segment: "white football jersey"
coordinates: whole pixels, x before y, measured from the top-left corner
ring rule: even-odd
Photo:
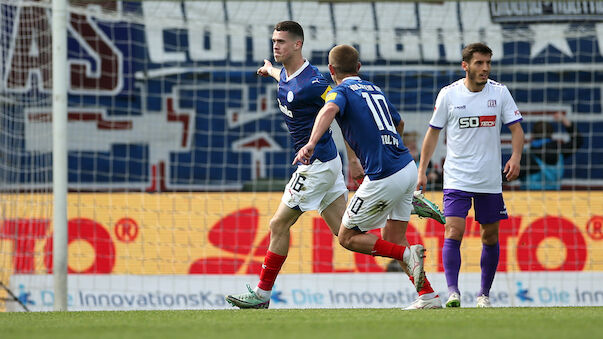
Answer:
[[[501,140],[500,136],[502,124],[507,125],[521,121],[522,117],[507,87],[490,79],[481,92],[471,92],[464,84],[464,79],[461,79],[441,89],[436,100],[433,115],[430,121],[430,126],[437,129],[447,128],[446,133],[446,139],[447,151],[444,166],[444,189],[456,189],[470,192],[485,193],[498,193],[502,192]]]

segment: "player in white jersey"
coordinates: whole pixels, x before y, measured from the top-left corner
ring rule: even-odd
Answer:
[[[378,86],[357,76],[360,66],[358,52],[354,47],[347,45],[338,45],[329,52],[329,68],[331,75],[337,86],[327,95],[325,105],[318,114],[308,143],[299,150],[294,161],[309,164],[316,150],[317,143],[327,130],[336,117],[345,139],[362,164],[366,176],[346,209],[339,232],[339,242],[344,248],[357,252],[396,259],[409,276],[419,294],[419,299],[407,309],[428,308],[442,308],[439,297],[430,286],[423,269],[424,248],[421,244],[410,245],[405,235],[412,208],[412,201],[417,179],[417,168],[413,158],[409,151],[404,145],[401,136],[405,125],[397,111]],[[382,228],[383,240],[367,231]]]
[[[444,214],[446,218],[444,246],[442,250],[443,262],[449,293],[446,307],[460,307],[460,292],[458,286],[458,277],[461,265],[460,246],[465,228],[465,219],[473,201],[476,219],[480,224],[480,232],[483,245],[481,259],[481,289],[478,295],[477,307],[490,307],[489,294],[499,260],[499,248],[498,237],[500,220],[507,219],[507,213],[502,194],[502,174],[508,182],[516,179],[519,175],[524,136],[523,130],[520,124],[522,117],[508,89],[504,85],[488,79],[490,73],[492,52],[488,46],[482,43],[475,43],[464,47],[462,54],[462,66],[466,73],[465,77],[441,89],[436,101],[433,115],[423,142],[418,176],[417,189],[424,188],[427,182],[426,170],[442,128],[447,127],[446,138],[447,151],[444,166]],[[501,175],[501,145],[500,134],[503,123],[510,129],[512,137],[512,155],[505,164]]]

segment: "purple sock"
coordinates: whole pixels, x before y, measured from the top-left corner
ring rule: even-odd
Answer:
[[[458,287],[458,278],[461,264],[461,260],[460,249],[461,241],[452,239],[445,239],[442,251],[443,264],[449,292],[451,293],[455,292],[460,294]]]
[[[483,245],[480,263],[481,269],[481,287],[479,295],[489,296],[489,292],[493,281],[495,276],[499,260],[499,242],[494,245]]]

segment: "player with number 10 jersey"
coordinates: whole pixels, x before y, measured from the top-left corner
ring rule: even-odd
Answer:
[[[358,75],[360,66],[358,50],[348,45],[338,45],[329,52],[329,71],[337,86],[327,95],[325,105],[318,114],[308,143],[299,150],[295,160],[307,164],[311,159],[321,136],[327,131],[334,118],[336,118],[346,140],[360,161],[365,173],[364,179],[348,205],[342,219],[338,237],[341,245],[351,251],[396,259],[412,281],[419,295],[419,299],[409,306],[408,309],[427,308],[441,308],[441,302],[425,275],[423,266],[425,248],[420,244],[410,245],[406,237],[406,231],[413,206],[412,202],[417,181],[417,167],[412,156],[401,140],[404,124],[399,114],[377,85],[361,79]],[[382,239],[367,231],[382,228]]]
[[[414,159],[409,151],[404,145],[401,137],[396,128],[401,121],[401,117],[395,108],[384,95],[379,87],[356,76],[352,76],[345,79],[327,95],[326,102],[332,102],[339,106],[340,111],[336,118],[348,143],[356,154],[365,170],[365,174],[372,180],[382,179],[398,172]],[[366,128],[374,124],[378,128]]]

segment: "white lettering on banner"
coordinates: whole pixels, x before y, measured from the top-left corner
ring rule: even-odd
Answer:
[[[603,4],[599,1],[490,1],[492,15],[498,20],[510,22],[513,21],[533,21],[540,20],[544,21],[552,16],[563,16],[565,20],[571,19],[578,20],[590,19],[596,14],[603,14]]]
[[[501,25],[491,21],[489,10],[489,2],[463,2],[459,4],[460,6],[460,17],[462,23],[471,23],[471,29],[464,28],[462,36],[464,45],[479,41],[485,41],[493,51],[492,60],[500,60],[504,57],[503,42],[503,31]]]
[[[37,90],[44,93],[50,93],[52,89],[52,75],[51,69],[48,65],[52,58],[52,45],[50,19],[50,12],[45,9],[31,6],[20,6],[15,10],[12,30],[3,36],[3,47],[7,47],[3,62],[4,72],[2,79],[3,88],[11,92],[25,93],[31,91],[36,84]],[[67,25],[70,37],[76,41],[84,56],[75,57],[68,60],[69,65],[66,71],[69,77],[69,87],[70,93],[118,94],[123,86],[123,57],[120,51],[91,17],[102,9],[98,6],[92,6],[88,15],[70,13]],[[120,11],[120,5],[113,3],[100,5],[114,11]]]
[[[459,56],[462,46],[462,39],[458,19],[456,2],[446,2],[442,4],[420,4],[419,9],[419,21],[421,24],[421,36],[423,56],[424,60],[431,61],[440,59],[440,52],[439,45],[443,45],[446,60],[451,62],[459,60]]]
[[[186,53],[182,51],[172,52],[166,51],[164,39],[164,31],[169,29],[180,28],[184,28],[184,20],[182,11],[179,3],[159,1],[143,1],[142,5],[145,23],[145,30],[149,56],[152,62],[159,63],[186,61]],[[157,19],[161,16],[161,20]]]
[[[372,7],[370,3],[347,3],[343,4],[334,4],[333,6],[336,35],[337,44],[357,45],[362,60],[369,61],[374,61],[377,59],[376,46],[377,41],[375,19],[373,13]]]
[[[504,16],[527,15],[542,15],[542,4],[537,1],[531,3],[525,2],[501,2],[503,3],[492,2],[491,7],[492,14],[496,16]]]
[[[189,54],[192,61],[215,60],[225,60],[227,57],[227,39],[226,32],[225,15],[222,2],[208,1],[209,2],[188,1],[184,2],[187,17],[189,49]],[[208,47],[204,42],[208,37]]]
[[[503,43],[507,38],[530,41],[532,58],[550,46],[569,56],[574,55],[566,39],[571,32],[565,25],[555,23],[545,25],[531,24],[518,35],[514,34],[506,38],[501,24],[492,21],[489,2],[395,3],[379,3],[328,4],[316,2],[292,2],[290,12],[286,2],[262,2],[228,1],[225,6],[219,2],[184,1],[184,8],[178,3],[170,1],[142,2],[145,19],[145,30],[150,58],[153,63],[182,62],[188,60],[197,61],[229,60],[234,62],[261,61],[272,54],[270,37],[275,23],[291,17],[301,23],[305,31],[304,52],[309,56],[318,51],[327,52],[335,44],[351,44],[358,47],[363,60],[370,62],[379,58],[395,61],[435,61],[443,58],[450,62],[457,62],[462,46],[475,41],[487,41],[493,52],[493,60],[501,60],[504,56]],[[187,30],[189,46],[180,46],[177,42],[165,41],[164,32],[171,29]],[[603,24],[595,23],[595,32],[600,47],[599,54],[603,51]],[[247,45],[251,40],[252,51],[249,57]],[[548,27],[554,27],[555,34],[550,34]],[[166,44],[173,44],[171,51]]]
[[[277,2],[263,1],[226,1],[226,7],[228,12],[229,28],[237,31],[237,34],[231,34],[231,50],[238,61],[244,61],[246,56],[246,39],[250,32],[252,43],[252,60],[259,62],[272,55],[271,39],[274,26],[277,22],[290,18],[286,2],[282,1]],[[233,23],[244,23],[244,25],[233,25]]]
[[[90,275],[68,276],[70,311],[117,310],[205,309],[220,309],[231,308],[224,302],[224,296],[236,292],[254,276],[246,275],[162,275]],[[319,274],[282,274],[273,290],[270,308],[389,308],[407,306],[418,296],[411,284],[401,285],[398,274],[323,273]],[[591,282],[603,280],[603,272],[546,272],[512,273],[498,272],[489,295],[494,307],[541,306],[603,306],[603,287]],[[10,287],[31,311],[52,311],[55,293],[47,287],[52,285],[52,275],[16,275],[11,276]],[[463,305],[474,306],[480,286],[480,273],[462,273],[459,280]],[[431,286],[440,286],[443,290],[435,291],[442,295],[448,295],[443,289],[446,284],[444,273],[430,273]],[[7,303],[7,311],[24,311],[18,303]]]
[[[335,36],[331,20],[330,4],[326,3],[300,1],[290,2],[292,9],[292,17],[301,24],[304,30],[304,55],[311,56],[314,51],[320,52],[328,51],[335,43]]]
[[[383,58],[389,60],[420,60],[421,56],[420,43],[419,28],[415,11],[415,4],[409,3],[388,3],[379,2],[375,4],[376,15],[380,29],[378,33],[380,53]],[[398,15],[391,15],[391,13],[398,13]]]

